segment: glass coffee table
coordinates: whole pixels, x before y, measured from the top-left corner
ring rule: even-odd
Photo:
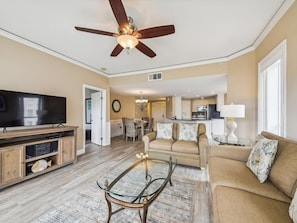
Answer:
[[[160,194],[168,183],[168,181],[172,187],[171,177],[176,165],[176,158],[172,156],[161,154],[152,154],[148,155],[143,153],[139,153],[134,155],[118,165],[118,166],[112,169],[98,179],[97,184],[100,189],[104,190],[106,200],[108,208],[108,213],[107,222],[109,222],[112,215],[126,208],[137,209],[142,223],[146,222],[147,218],[148,209],[150,205]],[[112,204],[116,204],[119,208],[113,211],[112,208]]]

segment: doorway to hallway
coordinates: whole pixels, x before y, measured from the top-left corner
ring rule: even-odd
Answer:
[[[106,90],[87,85],[83,85],[84,109],[83,115],[84,121],[83,129],[84,133],[83,142],[83,152],[85,152],[85,145],[89,143],[93,143],[100,146],[110,145],[110,131],[109,122],[106,121],[107,114],[106,113]]]

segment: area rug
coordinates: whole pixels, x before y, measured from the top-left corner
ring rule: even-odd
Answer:
[[[167,223],[194,222],[194,209],[195,189],[200,188],[199,183],[208,183],[198,181],[195,177],[200,170],[196,168],[189,168],[181,166],[177,166],[176,171],[172,176],[172,180],[173,186],[167,185],[157,199],[149,206],[147,223]],[[89,223],[106,222],[108,213],[107,206],[104,196],[104,193],[97,185],[95,181],[94,183],[65,202],[57,206],[43,215],[34,220],[33,223],[50,223],[57,222],[62,223],[87,222]],[[125,209],[111,216],[111,223],[137,223],[141,222],[137,210],[129,209]],[[117,208],[114,204],[113,206],[113,211]],[[185,177],[184,173],[188,173],[187,177]]]

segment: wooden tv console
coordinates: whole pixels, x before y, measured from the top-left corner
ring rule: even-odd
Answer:
[[[54,127],[20,130],[16,130],[0,133],[0,190],[6,187],[43,174],[64,166],[76,162],[77,158],[76,153],[76,137],[77,127],[69,126],[64,127]],[[42,159],[47,161],[51,161],[52,165],[41,171],[33,173],[31,168],[35,162]]]

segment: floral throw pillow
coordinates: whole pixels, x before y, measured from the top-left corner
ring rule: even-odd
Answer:
[[[297,223],[297,188],[295,192],[295,193],[290,205],[289,210],[289,214],[294,223]]]
[[[197,138],[198,124],[188,124],[180,123],[179,126],[179,134],[178,139],[180,140],[189,141],[193,141],[197,142]]]
[[[248,166],[251,170],[257,177],[260,182],[261,183],[265,182],[269,175],[270,170],[277,152],[278,141],[276,140],[271,140],[266,138],[262,138],[256,143],[251,152],[248,159],[247,164],[247,168]]]
[[[157,134],[156,138],[167,139],[172,139],[173,123],[157,123]]]

